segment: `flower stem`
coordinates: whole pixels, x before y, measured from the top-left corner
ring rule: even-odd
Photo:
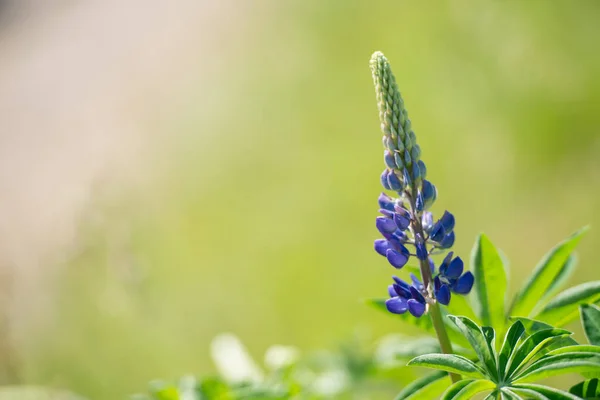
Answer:
[[[453,354],[452,344],[450,340],[444,323],[439,304],[437,301],[429,302],[429,313],[440,344],[441,351],[446,354]],[[429,259],[420,260],[420,269],[424,285],[433,296],[433,279]],[[413,196],[409,198],[413,213],[413,217],[411,222],[411,226],[415,235],[420,235],[420,237],[424,237],[423,227],[420,220],[417,216],[415,204],[414,204]],[[452,382],[455,383],[461,380],[461,376],[454,373],[449,373]]]
[[[433,323],[440,345],[442,352],[446,354],[453,354],[452,345],[447,333],[445,326],[443,322],[439,304],[437,302],[429,305],[429,313]],[[461,379],[460,375],[453,373],[449,373],[451,379],[453,383],[457,383]]]

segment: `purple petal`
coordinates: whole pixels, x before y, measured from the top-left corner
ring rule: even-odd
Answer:
[[[419,191],[417,195],[416,201],[415,204],[417,211],[423,211],[424,207],[424,199],[421,191]]]
[[[386,301],[386,307],[389,312],[397,314],[402,314],[406,312],[408,308],[407,302],[406,300],[399,297],[393,297],[387,300]]]
[[[393,217],[396,225],[399,230],[403,231],[407,229],[410,223],[410,219],[405,216],[398,213],[395,213]]]
[[[431,232],[431,239],[436,242],[440,242],[444,237],[446,233],[443,226],[440,221],[437,221],[434,225]]]
[[[407,301],[407,303],[408,309],[411,314],[416,317],[421,317],[424,313],[426,308],[425,304],[419,302],[413,299],[411,299]]]
[[[380,207],[379,212],[380,213],[386,217],[391,219],[392,218],[393,218],[395,214],[394,213],[393,211],[390,211]]]
[[[410,276],[413,283],[413,286],[419,290],[423,289],[424,287],[423,283],[422,283],[414,273],[410,273]]]
[[[421,238],[419,234],[418,233],[415,237],[415,241],[416,255],[418,259],[422,260],[426,260],[428,257],[428,253],[422,238]]]
[[[453,292],[460,294],[467,294],[471,291],[474,281],[474,277],[472,273],[468,271],[458,279],[455,283],[453,287]]]
[[[423,303],[425,303],[425,300],[422,294],[413,286],[411,286],[410,291],[411,295],[413,299]]]
[[[394,288],[394,285],[389,285],[388,288],[388,293],[390,297],[390,298],[398,296]]]
[[[393,190],[397,191],[401,191],[403,188],[402,183],[401,181],[393,171],[392,171],[388,174],[387,179],[390,188]]]
[[[383,234],[387,233],[390,234],[395,232],[397,228],[396,225],[393,220],[385,217],[377,217],[376,220],[376,226],[379,231]]]
[[[449,232],[453,230],[455,226],[455,218],[452,214],[447,211],[445,211],[443,215],[440,219],[440,221],[443,226],[445,231]]]
[[[383,239],[378,239],[374,241],[374,248],[376,252],[383,256],[386,256],[386,253],[389,248],[389,244],[387,240]]]
[[[448,267],[451,261],[453,256],[453,252],[449,252],[444,259],[440,265],[439,270],[440,274],[445,276],[447,272]]]
[[[450,233],[444,236],[444,237],[439,244],[440,248],[447,249],[452,247],[455,241],[455,235],[454,231],[451,231]]]
[[[393,288],[395,292],[395,296],[398,296],[407,299],[411,298],[410,285],[409,287],[405,287],[397,284],[392,284]]]
[[[443,284],[444,285],[441,285],[440,289],[436,291],[435,295],[438,302],[444,305],[448,305],[450,301],[451,294],[449,289],[447,285]]]
[[[388,182],[389,169],[388,171],[387,169],[382,172],[380,179],[382,186],[387,190],[391,190],[391,189]]]
[[[434,279],[434,290],[437,291],[439,290],[441,286],[441,282],[439,276],[436,276]]]
[[[384,193],[381,193],[378,199],[379,207],[386,210],[394,212],[394,201],[391,197]]]
[[[455,257],[450,263],[445,274],[445,276],[451,279],[455,278],[459,278],[462,273],[464,268],[464,264],[461,258],[459,257]]]
[[[390,249],[388,249],[386,253],[386,257],[387,257],[389,263],[396,268],[401,268],[406,264],[408,260],[408,256],[397,251]]]

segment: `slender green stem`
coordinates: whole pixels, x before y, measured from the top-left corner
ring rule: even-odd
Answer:
[[[452,344],[450,340],[444,323],[439,304],[435,301],[430,303],[429,304],[429,312],[442,352],[446,354],[453,354]],[[425,287],[431,294],[433,298],[434,296],[432,288],[433,286],[433,279],[429,262],[429,258],[425,260],[420,260],[420,270]],[[414,234],[424,238],[423,228],[420,220],[417,215],[415,205],[413,200],[414,196],[408,196],[410,201],[413,214],[411,224]],[[461,376],[454,373],[449,373],[452,382],[455,383],[461,380]]]

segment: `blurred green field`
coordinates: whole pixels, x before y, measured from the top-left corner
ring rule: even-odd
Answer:
[[[76,252],[63,262],[58,298],[48,300],[60,310],[46,327],[23,333],[20,374],[23,382],[65,387],[92,399],[120,399],[144,389],[148,380],[214,372],[208,349],[211,338],[222,332],[236,333],[259,360],[270,343],[295,345],[305,351],[334,346],[358,330],[375,338],[404,329],[399,323],[366,307],[360,299],[384,295],[392,270],[372,249],[380,172],[383,168],[379,126],[368,62],[373,51],[382,50],[392,64],[428,168],[428,175],[440,191],[433,211],[451,210],[457,218],[456,252],[467,260],[476,235],[484,230],[510,258],[513,284],[520,281],[551,246],[581,226],[591,223],[592,229],[579,248],[580,267],[572,283],[600,278],[594,249],[600,237],[600,51],[600,3],[595,1],[418,2],[400,1],[349,1],[244,2],[245,23],[230,27],[235,33],[217,54],[201,54],[214,73],[198,77],[176,101],[177,107],[152,115],[143,125],[151,132],[178,132],[155,136],[153,162],[144,169],[149,183],[140,187],[102,188],[81,227]]]

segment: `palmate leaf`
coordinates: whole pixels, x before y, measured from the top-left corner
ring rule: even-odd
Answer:
[[[395,400],[414,400],[434,398],[438,397],[451,382],[448,373],[444,371],[438,371],[418,379],[406,386],[396,397]]]
[[[502,381],[506,374],[506,369],[511,354],[513,350],[516,346],[519,340],[523,337],[525,333],[525,329],[522,322],[517,321],[509,328],[505,336],[504,341],[501,348],[497,358],[498,360],[498,365],[499,377]]]
[[[560,290],[570,277],[573,273],[576,267],[578,262],[578,258],[575,253],[572,253],[567,259],[547,290],[538,303],[538,304],[543,303],[549,298],[553,296]]]
[[[600,354],[579,352],[577,353],[566,353],[550,356],[546,356],[532,364],[514,378],[514,382],[520,383],[537,381],[544,378],[571,373],[583,373],[596,372],[600,371]]]
[[[465,317],[448,316],[448,319],[453,322],[469,342],[471,346],[475,351],[478,357],[489,377],[493,379],[498,379],[497,370],[494,352],[483,331],[479,326],[469,319]]]
[[[486,235],[481,234],[477,239],[471,255],[471,266],[475,281],[473,288],[474,297],[478,306],[477,312],[483,325],[488,326],[492,326],[497,330],[502,330],[505,323],[505,296],[507,284],[507,279],[503,260],[498,251]]]
[[[529,279],[518,293],[515,298],[508,315],[528,317],[534,309],[539,300],[545,296],[548,291],[554,288],[553,284],[560,275],[571,254],[580,240],[587,230],[587,228],[582,228],[571,236],[552,249],[542,260],[537,266]]]
[[[556,326],[562,326],[577,318],[579,314],[579,306],[588,303],[595,303],[600,301],[600,281],[592,281],[568,289],[560,293],[542,309],[542,311],[537,315],[534,318]]]
[[[495,383],[484,379],[478,380],[462,380],[454,384],[445,391],[440,400],[462,400],[471,399],[475,395],[487,391],[493,390],[497,387]]]
[[[534,384],[516,384],[513,386],[513,390],[518,391],[531,391],[543,395],[546,399],[551,400],[582,400],[574,395],[555,388],[549,387],[544,385]]]
[[[585,304],[580,306],[582,323],[587,338],[589,342],[594,345],[600,345],[600,308],[594,305]]]
[[[600,398],[600,383],[599,385],[600,380],[597,378],[593,378],[579,383],[570,388],[569,393],[573,394],[582,398]]]
[[[520,321],[525,328],[527,334],[530,335],[540,330],[548,329],[552,329],[552,326],[543,322],[534,320],[528,318],[522,317],[514,317],[509,320],[516,321]],[[565,346],[569,346],[578,345],[577,341],[575,341],[571,336],[567,336],[560,339],[556,342],[549,346],[548,350],[559,348]]]
[[[559,339],[562,337],[571,335],[572,333],[564,329],[553,328],[538,331],[526,338],[513,352],[509,360],[507,367],[506,375],[511,376],[521,368],[522,368],[545,347],[553,340]]]
[[[407,363],[408,366],[417,366],[430,368],[455,373],[469,377],[478,378],[482,378],[486,377],[486,372],[469,359],[455,354],[427,354],[416,357]]]

